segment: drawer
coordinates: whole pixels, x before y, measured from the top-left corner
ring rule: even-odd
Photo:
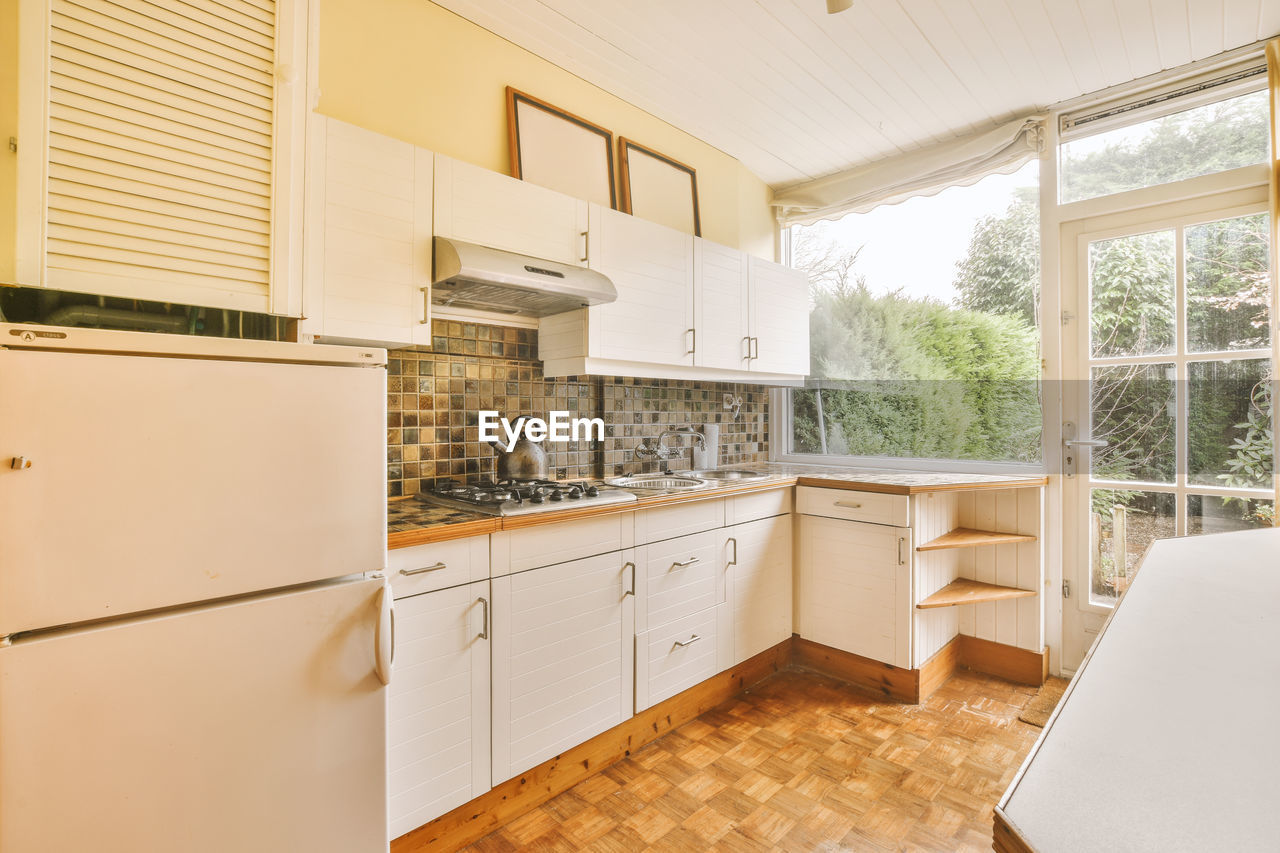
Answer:
[[[902,527],[909,526],[909,497],[905,495],[896,495],[868,492],[797,486],[797,511],[802,514]]]
[[[725,515],[724,502],[721,498],[685,502],[656,508],[640,510],[635,513],[635,540],[637,545],[664,540],[724,526]]]
[[[623,512],[570,521],[544,523],[510,531],[501,531],[491,535],[492,559],[492,575],[496,577],[629,548],[634,542],[633,513]]]
[[[793,489],[789,487],[747,494],[726,499],[725,514],[725,525],[734,525],[771,517],[791,514],[793,509]]]
[[[731,667],[731,637],[730,610],[727,604],[721,604],[637,635],[635,652],[636,670],[635,708],[638,712],[675,695]]]
[[[481,535],[443,542],[390,550],[388,554],[388,570],[394,595],[397,599],[489,578],[489,535]]]
[[[636,630],[641,631],[673,621],[725,602],[725,582],[729,549],[719,531],[715,530],[636,547]]]

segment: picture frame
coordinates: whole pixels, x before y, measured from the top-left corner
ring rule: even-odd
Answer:
[[[571,196],[617,209],[613,155],[613,132],[559,107],[508,86],[506,92],[512,176]]]
[[[700,215],[695,168],[624,137],[618,138],[622,211],[701,237]]]

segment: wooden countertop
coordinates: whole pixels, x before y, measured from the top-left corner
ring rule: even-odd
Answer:
[[[1085,853],[1120,851],[1274,851],[1280,838],[1280,786],[1275,775],[1280,753],[1280,528],[1158,541],[1153,547],[996,812],[995,850]]]
[[[766,480],[687,491],[646,490],[638,493],[637,502],[501,518],[468,511],[431,505],[410,496],[388,499],[388,547],[393,549],[592,516],[633,511],[659,505],[702,500],[800,485],[906,495],[937,491],[1044,486],[1048,477],[1021,477],[861,469],[782,463],[756,463],[723,467],[755,470],[770,475]]]

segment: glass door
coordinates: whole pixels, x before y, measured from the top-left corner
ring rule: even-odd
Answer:
[[[1274,523],[1275,465],[1271,410],[1274,389],[1268,217],[1261,203],[1224,208],[1203,200],[1179,206],[1179,213],[1143,221],[1132,213],[1109,218],[1117,227],[1086,231],[1097,222],[1064,225],[1064,271],[1064,306],[1064,347],[1068,374],[1064,389],[1064,557],[1063,666],[1076,669],[1117,599],[1132,580],[1148,546],[1157,539],[1269,526]]]

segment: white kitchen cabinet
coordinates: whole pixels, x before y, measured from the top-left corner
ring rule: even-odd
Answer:
[[[590,205],[590,267],[609,277],[617,288],[618,300],[588,308],[588,353],[590,357],[658,365],[693,365],[697,343],[694,325],[694,265],[692,236],[621,212]]]
[[[301,259],[305,80],[279,71],[307,67],[307,2],[267,4],[254,10],[251,28],[235,22],[236,13],[172,12],[163,4],[123,4],[97,0],[29,0],[23,3],[16,42],[23,45],[17,90],[21,107],[17,138],[15,268],[17,284],[124,298],[299,316],[301,307]]]
[[[635,646],[636,672],[636,712],[641,711],[696,685],[732,666],[731,617],[728,603],[722,603],[637,634]]]
[[[430,344],[430,290],[432,271],[432,220],[433,154],[425,149],[323,116],[313,115],[309,131],[304,312],[299,331],[325,341],[372,343],[390,347]]]
[[[639,546],[635,550],[635,562],[637,567],[636,604],[636,631],[644,631],[687,616],[722,603],[725,599],[725,575],[718,555],[724,552],[717,547],[719,531],[709,531]]]
[[[804,515],[799,518],[799,585],[798,632],[804,639],[903,668],[910,668],[912,539],[910,528]]]
[[[490,790],[490,621],[492,617],[488,581],[481,581],[395,600],[395,654],[393,675],[389,688],[388,769],[390,836],[395,838]]]
[[[719,552],[726,568],[726,596],[732,612],[732,663],[736,664],[788,639],[793,631],[793,519],[789,513],[731,526],[719,531]]]
[[[635,552],[623,550],[492,579],[493,605],[492,783],[502,782],[630,718],[634,701],[634,612]]]
[[[694,243],[696,277],[695,300],[695,326],[699,340],[694,355],[695,364],[703,367],[734,370],[749,370],[751,366],[751,348],[749,256],[743,252],[696,237]]]
[[[809,311],[808,277],[803,271],[751,257],[749,274],[750,284],[750,370],[766,374],[789,374],[805,377],[810,370]]]
[[[440,236],[567,264],[586,266],[588,262],[588,203],[546,188],[438,154],[435,158],[434,207],[434,234]]]

